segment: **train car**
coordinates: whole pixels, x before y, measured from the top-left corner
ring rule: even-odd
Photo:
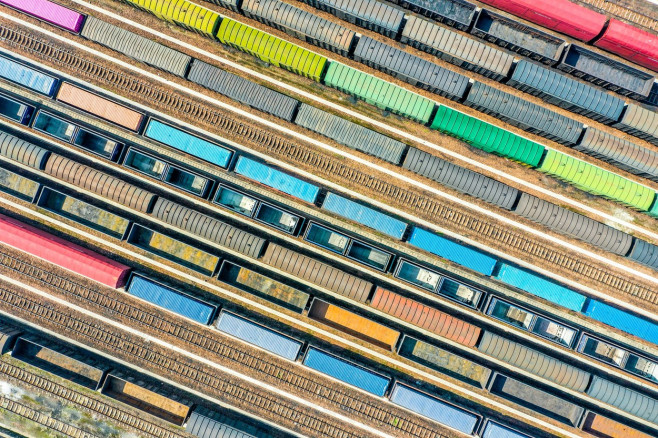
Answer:
[[[217,312],[217,306],[208,303],[165,285],[161,283],[137,274],[133,274],[126,289],[127,293],[157,306],[204,325],[210,324]]]
[[[221,16],[218,13],[186,0],[179,0],[174,4],[169,0],[156,0],[149,2],[145,2],[142,0],[120,0],[152,14],[159,18],[193,31],[212,39],[221,20]]]
[[[596,413],[588,411],[583,422],[582,430],[597,437],[608,438],[651,438],[651,435],[642,432]]]
[[[590,396],[604,403],[611,405],[654,424],[658,424],[658,401],[653,397],[648,396],[626,387],[609,381],[598,376],[594,376],[591,384],[586,392]]]
[[[566,44],[565,40],[522,23],[508,18],[485,9],[481,9],[470,32],[474,35],[517,53],[548,65],[555,65],[560,59]]]
[[[481,434],[482,438],[531,438],[530,436],[521,433],[508,427],[499,424],[489,420],[487,420],[485,425],[482,430]]]
[[[33,202],[38,192],[40,187],[39,183],[23,176],[0,167],[0,190],[11,195],[29,202]]]
[[[485,294],[483,291],[449,278],[444,278],[440,286],[437,291],[437,293],[457,302],[477,309]]]
[[[397,266],[394,271],[394,276],[406,282],[427,290],[434,292],[439,288],[443,281],[443,277],[439,273],[416,264],[404,259],[399,259]]]
[[[2,117],[16,122],[23,125],[29,125],[31,117],[35,110],[33,106],[24,103],[19,100],[14,99],[0,93],[0,117]]]
[[[307,367],[338,380],[349,385],[353,386],[380,397],[384,396],[391,382],[390,378],[381,374],[361,366],[353,362],[346,360],[317,348],[310,346],[305,353],[302,363]]]
[[[13,82],[36,92],[51,97],[59,81],[56,77],[49,75],[34,68],[8,58],[4,56],[0,56],[0,77],[9,81]]]
[[[32,336],[22,336],[17,340],[12,352],[13,357],[78,384],[94,390],[98,389],[102,382],[108,367],[91,357],[86,351],[61,345]]]
[[[466,32],[468,31],[473,21],[477,8],[475,4],[462,0],[392,0],[397,4],[416,13],[426,16],[438,22],[444,23]],[[409,20],[412,16],[408,14],[407,19]],[[408,25],[408,21],[405,26]]]
[[[390,350],[394,350],[401,333],[357,314],[336,306],[330,304],[315,297],[311,303],[310,309],[308,314],[309,318],[319,321],[346,333],[383,348]]]
[[[637,238],[636,239],[631,252],[628,256],[629,259],[633,260],[658,270],[658,248],[657,246]],[[653,216],[658,216],[658,201],[656,201],[649,214]]]
[[[51,156],[51,152],[46,149],[40,147],[5,132],[0,131],[0,155],[26,166],[39,170],[43,170]]]
[[[220,314],[216,324],[218,330],[276,355],[292,361],[296,360],[303,345],[303,342],[273,330],[265,326],[230,312],[224,310]]]
[[[0,323],[0,356],[12,350],[18,337],[22,334],[22,331],[13,325],[7,324],[2,320]]]
[[[130,223],[128,219],[96,206],[88,203],[78,198],[59,192],[48,187],[44,187],[36,203],[40,207],[44,208],[61,216],[72,220],[80,224],[109,235],[118,239],[122,239],[125,235]]]
[[[588,299],[584,306],[582,312],[587,316],[603,323],[629,333],[654,344],[658,344],[658,324],[652,321],[632,314],[626,311],[622,310],[600,301],[593,299]]]
[[[658,71],[658,36],[645,31],[625,22],[612,18],[609,22],[603,33],[594,43],[594,45],[652,70]]]
[[[658,145],[658,115],[656,112],[632,103],[629,103],[621,118],[614,126],[623,131],[640,138],[644,139],[653,144]]]
[[[0,0],[0,3],[37,18],[74,33],[79,33],[85,19],[85,15],[48,0],[33,0],[29,1],[21,0]]]
[[[122,287],[125,283],[131,268],[107,257],[36,228],[0,214],[0,242],[64,268],[103,284],[115,288]]]
[[[75,86],[67,82],[62,82],[56,97],[57,100],[78,109],[91,114],[125,128],[136,132],[140,130],[145,114],[131,109],[121,104],[116,103],[97,94]]]
[[[200,438],[280,438],[287,435],[275,434],[271,432],[270,426],[260,426],[251,417],[237,418],[232,415],[227,415],[226,411],[220,410],[218,406],[213,406],[212,410],[204,406],[198,406],[193,410],[185,427],[186,432]]]

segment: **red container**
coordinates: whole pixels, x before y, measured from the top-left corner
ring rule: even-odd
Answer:
[[[600,34],[607,20],[606,16],[593,11],[582,6],[577,5],[568,0],[480,0],[484,3],[508,12],[549,29],[565,34],[582,41],[591,41]]]
[[[130,271],[129,267],[58,237],[0,214],[0,242],[40,258],[93,280],[112,287],[119,287],[124,286]]]
[[[658,36],[647,32],[615,19],[611,19],[608,27],[601,38],[596,41],[594,45],[645,67],[658,71]]]

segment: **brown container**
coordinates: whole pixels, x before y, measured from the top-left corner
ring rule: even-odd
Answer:
[[[77,87],[65,82],[63,82],[57,95],[57,100],[65,103],[123,127],[138,132],[145,114],[133,110],[88,91]]]
[[[240,268],[236,278],[235,282],[245,287],[269,296],[279,301],[286,303],[295,308],[302,310],[304,309],[309,299],[309,295],[306,293],[245,268]]]
[[[583,423],[583,430],[597,437],[604,438],[652,438],[652,436],[644,433],[613,420],[592,412],[588,412]]]
[[[480,328],[436,309],[382,288],[378,287],[371,301],[371,306],[376,309],[445,338],[469,347],[475,347],[481,334]]]
[[[393,350],[401,333],[383,325],[351,312],[318,299],[314,299],[309,310],[309,317],[315,319],[361,339],[374,344],[388,349]]]

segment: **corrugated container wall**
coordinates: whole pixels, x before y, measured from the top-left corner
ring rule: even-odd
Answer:
[[[46,95],[51,96],[55,87],[59,80],[50,76],[17,62],[4,57],[0,56],[0,77],[19,84],[32,90]]]
[[[14,136],[5,132],[0,131],[0,155],[29,167],[42,170],[47,163],[51,155],[50,151]]]
[[[310,203],[314,203],[319,193],[319,187],[313,184],[307,182],[267,165],[240,155],[235,166],[235,172],[246,177],[302,200]]]
[[[247,422],[222,413],[217,411],[212,411],[204,407],[197,406],[191,414],[188,421],[184,427],[187,432],[200,438],[279,438],[278,434],[269,433],[269,428],[266,430],[258,426],[252,421]]]
[[[602,416],[593,412],[588,412],[584,421],[582,428],[585,431],[595,436],[599,436],[609,438],[652,438],[650,435],[643,433],[628,426],[622,424],[616,421]]]
[[[634,335],[649,342],[658,344],[658,325],[654,322],[632,314],[630,312],[619,309],[594,299],[589,299],[583,311],[584,314],[594,319],[610,326]]]
[[[426,16],[435,20],[457,28],[464,31],[468,31],[476,12],[476,5],[463,0],[392,0],[396,3],[409,10]]]
[[[621,130],[640,138],[644,139],[653,144],[658,145],[658,115],[656,112],[632,103],[629,103],[620,121],[613,125]]]
[[[493,422],[488,421],[482,434],[482,438],[530,438],[528,435],[522,434],[503,426]]]
[[[362,27],[374,30],[387,36],[394,38],[400,30],[404,16],[404,12],[396,8],[376,0],[301,0],[317,8],[328,12],[344,20]]]
[[[658,401],[654,398],[642,394],[633,390],[601,378],[595,375],[587,392],[587,394],[596,399],[613,406],[638,417],[658,425]]]
[[[159,18],[212,38],[217,25],[221,19],[219,14],[211,10],[186,0],[178,0],[174,3],[167,1],[156,1],[146,2],[142,0],[121,0],[155,15]]]
[[[629,255],[629,258],[645,265],[653,268],[658,270],[658,247],[655,245],[647,242],[638,238],[635,238],[635,243],[631,252]],[[654,206],[654,210],[658,207]]]
[[[79,32],[85,17],[84,15],[56,3],[46,0],[32,0],[28,1],[22,0],[0,0],[1,3],[53,24],[75,33]]]

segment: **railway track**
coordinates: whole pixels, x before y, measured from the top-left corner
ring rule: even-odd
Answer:
[[[397,207],[465,235],[477,235],[479,240],[488,245],[513,251],[516,256],[555,272],[566,272],[564,276],[586,283],[596,289],[605,289],[633,297],[638,301],[658,305],[658,291],[632,278],[610,270],[607,266],[588,263],[581,258],[529,238],[520,233],[492,224],[475,216],[464,209],[427,197],[420,191],[402,188],[357,169],[330,155],[315,151],[256,127],[248,125],[206,105],[200,104],[175,92],[164,90],[123,72],[115,70],[77,55],[70,49],[46,41],[28,32],[10,25],[0,24],[0,40],[12,48],[25,52],[48,63],[73,71],[77,76],[89,79],[121,91],[124,96],[140,101],[147,102],[165,112],[189,115],[198,124],[203,124],[262,152],[293,163],[300,168],[309,168],[316,174],[330,180],[340,179],[344,186],[362,191],[366,189],[370,196],[395,203]]]
[[[385,425],[396,430],[399,436],[407,436],[416,438],[449,437],[437,430],[426,426],[409,418],[402,418],[392,410],[383,406],[383,402],[377,402],[355,397],[329,384],[323,384],[298,372],[293,365],[285,366],[256,356],[247,349],[225,344],[216,337],[205,334],[188,324],[183,324],[163,319],[156,314],[135,307],[115,294],[111,297],[99,290],[94,290],[66,278],[39,268],[0,251],[0,265],[61,291],[69,298],[75,298],[100,307],[124,318],[147,327],[159,334],[172,337],[210,352],[228,362],[227,366],[238,365],[246,368],[257,377],[265,377],[276,383],[278,387],[287,387],[308,397],[319,397],[341,411],[345,411],[380,426]],[[260,399],[255,398],[254,402],[258,406],[264,406]],[[5,298],[0,291],[0,300]]]

